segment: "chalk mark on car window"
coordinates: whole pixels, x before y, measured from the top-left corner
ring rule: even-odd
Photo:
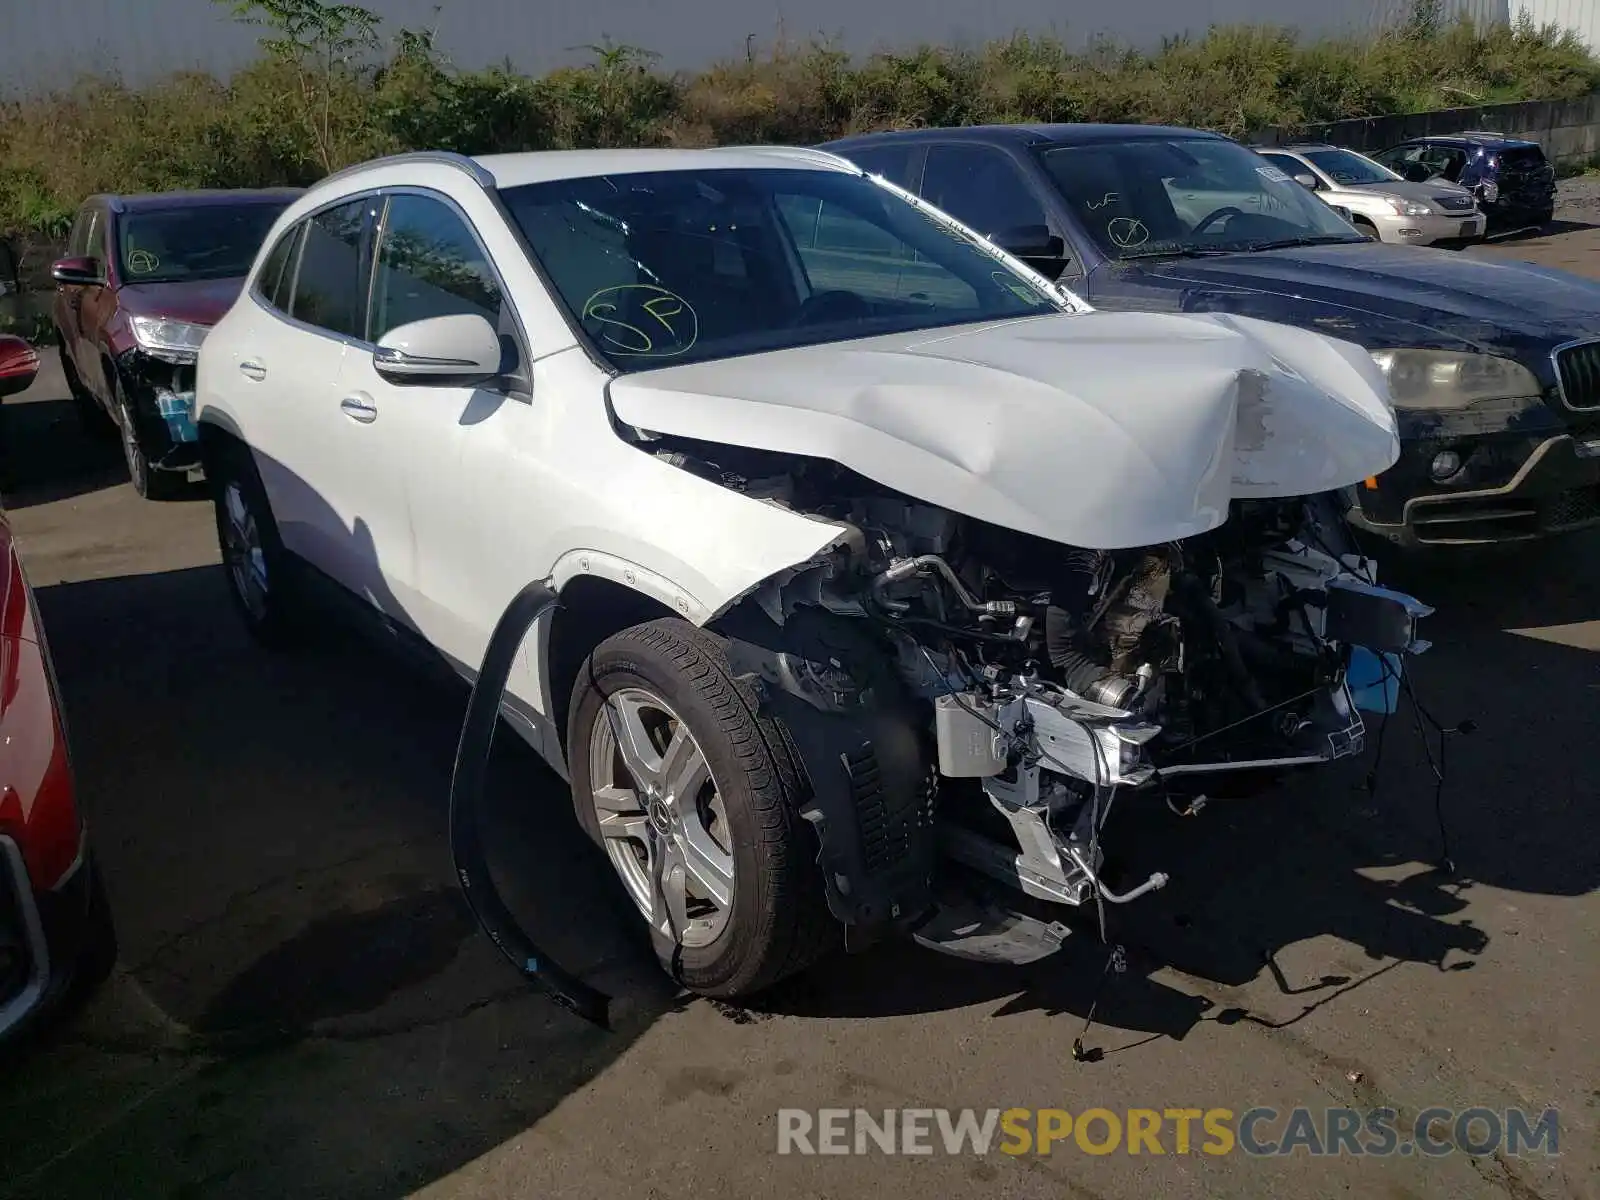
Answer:
[[[132,273],[141,275],[151,273],[158,269],[160,262],[158,256],[149,250],[139,249],[131,252],[128,256],[128,268]]]
[[[1119,217],[1108,222],[1106,229],[1107,235],[1116,246],[1122,249],[1132,249],[1143,245],[1150,240],[1149,230],[1138,218]]]
[[[1099,202],[1086,202],[1087,211],[1096,211],[1120,200],[1120,193],[1112,192],[1107,192]]]
[[[680,296],[664,288],[646,284],[630,284],[603,288],[592,294],[583,306],[582,321],[586,324],[593,322],[601,327],[595,335],[613,353],[638,357],[670,357],[686,353],[698,340],[698,318],[692,306]],[[628,305],[627,321],[619,316]]]

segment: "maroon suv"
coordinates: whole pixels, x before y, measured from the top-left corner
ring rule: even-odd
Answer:
[[[265,236],[278,215],[300,192],[294,189],[177,192],[134,196],[92,196],[83,204],[72,230],[66,256],[53,264],[52,274],[58,286],[53,311],[65,379],[89,427],[120,432],[131,480],[141,497],[163,498],[200,474],[198,443],[190,412],[197,350],[210,326],[230,308]]]

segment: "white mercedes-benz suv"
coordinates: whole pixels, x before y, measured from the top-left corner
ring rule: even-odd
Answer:
[[[527,636],[502,702],[506,719],[570,781],[577,818],[605,853],[680,983],[714,997],[750,995],[844,942],[853,949],[896,931],[958,954],[1021,959],[1051,950],[1071,908],[1122,902],[1162,886],[1159,873],[1120,893],[1100,850],[1113,800],[1194,804],[1201,787],[1289,778],[1359,751],[1364,707],[1381,706],[1424,607],[1377,585],[1324,496],[1387,469],[1398,452],[1384,379],[1365,350],[1303,330],[1224,315],[1099,313],[950,218],[837,157],[810,149],[751,148],[698,151],[583,151],[484,157],[415,153],[344,170],[308,190],[271,230],[239,300],[202,345],[195,407],[228,575],[242,618],[266,644],[293,638],[327,591],[475,677],[498,619],[527,583],[544,581],[562,603]]]

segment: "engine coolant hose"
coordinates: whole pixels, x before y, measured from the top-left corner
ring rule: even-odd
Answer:
[[[551,960],[536,945],[512,915],[492,879],[482,841],[483,804],[490,753],[511,668],[529,629],[543,616],[560,605],[557,595],[543,582],[531,582],[516,595],[499,620],[490,639],[480,671],[467,706],[453,771],[449,818],[449,833],[454,867],[469,907],[487,935],[524,978],[547,991],[557,1003],[600,1027],[609,1029],[609,998]]]

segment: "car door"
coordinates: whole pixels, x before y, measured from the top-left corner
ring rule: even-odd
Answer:
[[[248,436],[285,548],[385,614],[399,611],[387,578],[409,574],[410,543],[399,464],[388,457],[390,447],[370,405],[350,397],[342,376],[347,355],[371,355],[365,332],[370,259],[367,243],[378,203],[374,195],[344,200],[308,217],[292,236],[297,239],[270,302],[274,315],[256,321],[235,346],[242,395],[259,397],[251,406]]]
[[[92,386],[99,377],[98,362],[90,364],[85,353],[85,336],[83,318],[83,304],[88,285],[59,284],[56,296],[56,319],[64,347],[80,380]],[[80,212],[68,241],[67,257],[92,256],[91,246],[97,244],[99,229],[103,227],[103,214],[97,203],[91,201]]]
[[[115,214],[107,209],[98,208],[88,233],[88,240],[84,253],[100,263],[100,283],[79,288],[77,320],[80,339],[80,378],[111,407],[114,400],[113,380],[108,376],[107,367],[113,348],[106,328],[117,314],[120,274],[114,227]]]
[[[373,528],[381,549],[406,538],[409,552],[392,554],[390,562],[409,564],[403,577],[391,571],[388,583],[400,605],[399,618],[458,664],[475,669],[480,662],[497,613],[474,590],[482,570],[474,555],[494,552],[478,545],[472,534],[475,482],[489,477],[510,456],[506,445],[530,419],[524,354],[517,324],[503,285],[472,223],[454,202],[435,192],[408,189],[389,192],[375,236],[369,338],[374,345],[400,326],[433,317],[467,313],[481,315],[501,332],[509,384],[498,388],[388,382],[376,371],[371,348],[351,349],[343,361],[340,388],[347,401],[367,406],[372,413],[361,428],[403,489],[405,503],[392,511],[408,518],[404,531],[397,521]]]

